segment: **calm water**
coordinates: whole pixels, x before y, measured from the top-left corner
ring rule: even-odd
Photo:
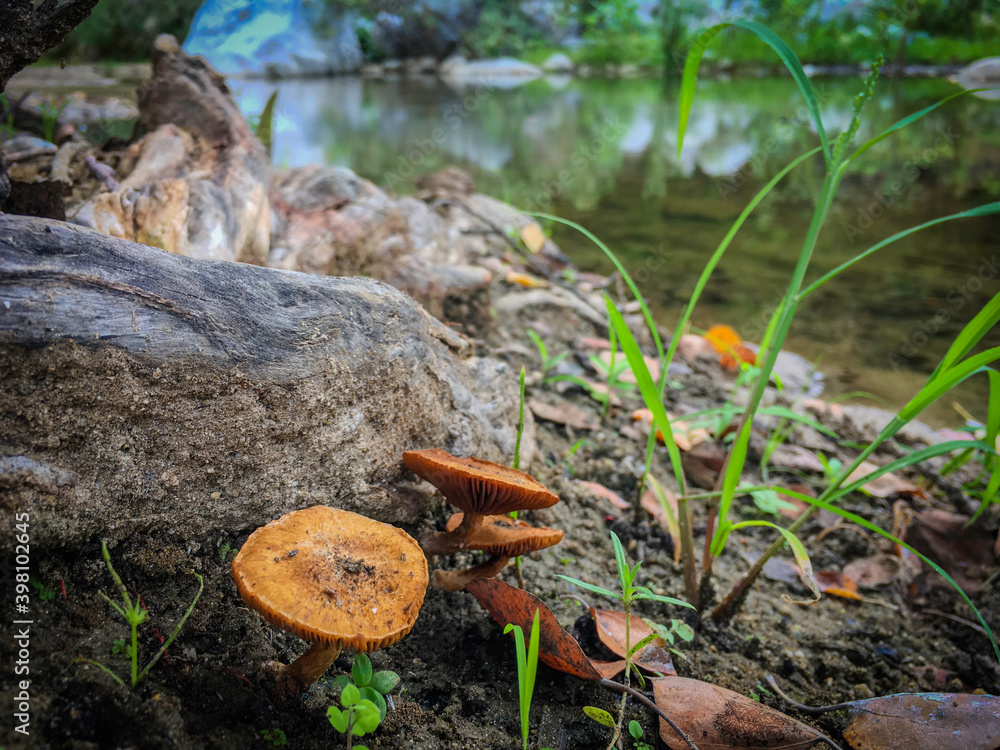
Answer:
[[[525,208],[548,211],[582,223],[607,242],[628,267],[666,325],[672,326],[706,259],[759,186],[817,140],[791,81],[783,79],[715,80],[700,84],[683,154],[676,158],[677,86],[657,80],[547,80],[507,89],[482,87],[451,88],[433,79],[384,81],[344,78],[279,84],[274,162],[292,166],[321,162],[348,166],[381,186],[408,193],[416,176],[454,164],[474,175],[478,189]],[[828,379],[827,396],[862,389],[899,406],[917,390],[961,327],[1000,287],[1000,218],[993,216],[936,226],[877,253],[804,300],[786,347],[818,362]],[[814,256],[811,279],[889,235],[923,221],[1000,199],[1000,104],[964,96],[871,150],[847,176]],[[695,326],[730,323],[750,340],[759,340],[767,317],[786,285],[805,232],[822,177],[818,159],[795,170],[759,208],[737,236],[694,314]],[[884,81],[858,138],[865,139],[956,89],[947,81]],[[827,129],[835,135],[849,122],[858,80],[816,80]],[[952,400],[984,420],[987,394],[984,379],[966,385],[927,417],[933,422],[959,424]],[[611,272],[604,256],[573,231],[556,227],[552,236],[582,269]],[[233,82],[245,112],[259,112],[275,84]],[[1000,330],[992,330],[988,345],[1000,345]]]

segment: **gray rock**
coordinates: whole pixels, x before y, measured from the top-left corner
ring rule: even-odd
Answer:
[[[574,66],[572,61],[565,53],[554,53],[541,64],[542,69],[547,72],[569,72],[573,70]]]
[[[482,85],[494,88],[512,88],[540,77],[545,73],[542,69],[529,63],[513,58],[505,57],[493,59],[468,61],[460,57],[453,57],[446,61],[439,69],[440,76],[449,82],[465,85]]]
[[[957,83],[967,89],[991,87],[1000,87],[1000,57],[982,58],[959,71],[955,77]],[[992,99],[1000,98],[1000,89],[991,91],[981,92],[976,96]]]
[[[403,450],[439,446],[458,454],[508,461],[513,449],[518,400],[516,371],[499,362],[474,357],[470,342],[449,330],[393,287],[368,279],[327,278],[233,263],[186,258],[63,223],[0,214],[0,374],[0,485],[3,489],[0,520],[9,526],[17,512],[31,512],[32,544],[40,550],[102,538],[112,541],[140,534],[196,539],[222,530],[240,534],[288,511],[320,503],[350,509],[388,522],[413,523],[424,509],[422,496],[404,487]],[[522,462],[533,452],[533,423],[527,422]]]
[[[414,0],[413,2],[397,3],[393,13],[384,11],[376,14],[371,31],[373,46],[388,58],[413,58],[429,56],[439,60],[454,52],[461,44],[463,35],[473,30],[479,21],[483,0]]]
[[[205,0],[194,19],[184,47],[190,54],[202,55],[223,75],[254,77],[258,76],[285,77],[325,75],[357,71],[362,61],[362,55],[353,26],[354,16],[346,13],[335,13],[320,20],[304,0],[277,0],[267,3],[255,3],[248,0]]]

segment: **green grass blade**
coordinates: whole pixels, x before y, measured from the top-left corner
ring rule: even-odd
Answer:
[[[981,340],[986,333],[1000,321],[1000,293],[997,293],[963,329],[956,338],[935,371],[935,375],[939,372],[943,373],[968,354]]]
[[[893,421],[901,420],[903,424],[914,418],[925,408],[956,385],[988,365],[1000,359],[1000,347],[993,347],[970,357],[962,362],[946,368],[943,361],[937,372],[929,380],[917,395],[901,410]],[[1000,293],[993,301],[1000,303]],[[959,338],[969,330],[967,326]]]
[[[256,134],[258,138],[264,146],[269,156],[270,155],[273,138],[273,125],[274,109],[278,93],[276,88],[268,99],[260,116]]]
[[[821,593],[813,577],[811,561],[803,544],[794,533],[776,524],[766,521],[744,521],[732,525],[730,532],[744,527],[757,526],[764,526],[772,528],[778,531],[789,545],[800,569],[800,578],[813,595],[815,602],[821,598]]]
[[[958,97],[987,89],[973,89],[960,91],[950,95],[942,100],[902,119],[862,145],[849,157],[845,160],[844,166],[875,145],[895,132],[915,122],[939,107]]]
[[[926,447],[908,454],[885,465],[846,486],[840,487],[831,497],[838,498],[850,492],[861,489],[862,486],[887,473],[912,466],[928,459],[954,451],[972,448],[978,448],[988,454],[994,452],[986,443],[979,441],[953,440]]]
[[[997,437],[1000,432],[1000,372],[988,368],[987,373],[989,380],[989,395],[985,442],[996,451],[998,447]],[[984,469],[990,473],[990,478],[981,499],[980,506],[970,523],[978,519],[988,506],[995,502],[997,493],[1000,487],[1000,462],[995,455],[986,454],[984,458]]]
[[[681,495],[685,495],[687,490],[679,452],[671,430],[670,421],[660,397],[657,385],[653,380],[639,348],[624,319],[609,297],[605,296],[609,318],[634,375],[646,406],[653,413],[653,423],[651,429],[654,435],[658,426],[667,447],[676,481]]]
[[[829,141],[824,128],[815,91],[795,53],[777,34],[765,26],[751,21],[735,21],[730,23],[719,24],[708,29],[699,36],[687,57],[682,77],[680,96],[680,113],[678,129],[678,158],[681,152],[691,106],[693,101],[698,69],[707,47],[722,30],[730,26],[744,29],[754,34],[773,49],[788,69],[796,83],[815,124],[827,166],[832,168],[832,159]]]
[[[585,590],[595,594],[613,599],[621,599],[620,595],[606,589],[574,578],[559,574],[557,577],[564,580]]]
[[[665,360],[664,373],[672,360],[680,341],[680,336],[683,332],[703,291],[716,267],[737,233],[753,211],[783,178],[788,172],[820,151],[818,146],[798,157],[780,171],[760,189],[736,219],[704,267],[677,324]]]
[[[799,293],[800,300],[858,262],[889,245],[912,234],[942,223],[958,219],[980,217],[1000,213],[1000,202],[994,202],[965,211],[931,220],[921,224],[896,233],[872,246],[863,252],[848,260],[822,276]]]
[[[860,516],[823,501],[793,490],[783,489],[784,493],[797,498],[809,504],[829,511],[866,529],[889,539],[917,556],[944,578],[959,594],[973,611],[984,629],[993,648],[998,662],[1000,662],[1000,648],[990,626],[965,592],[941,567],[906,543]]]
[[[547,213],[528,211],[522,211],[523,214],[553,221],[575,229],[593,242],[611,261],[620,274],[639,305],[652,337],[658,353],[658,357],[662,361],[664,357],[664,349],[652,315],[642,294],[624,266],[614,253],[594,234],[578,223]]]

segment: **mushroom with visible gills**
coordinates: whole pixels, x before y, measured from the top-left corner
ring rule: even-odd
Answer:
[[[420,541],[426,554],[450,554],[466,548],[486,516],[508,514],[514,511],[531,510],[552,507],[560,498],[524,472],[481,459],[456,457],[440,449],[403,452],[404,463],[411,470],[438,488],[447,500],[464,512],[462,523],[452,531],[436,532]]]
[[[243,601],[272,625],[295,634],[311,644],[308,650],[290,665],[279,667],[279,683],[300,692],[310,686],[326,671],[345,647],[363,653],[385,648],[409,633],[417,618],[429,580],[426,558],[416,541],[400,529],[354,513],[325,506],[316,506],[287,514],[252,533],[232,562],[234,579]]]

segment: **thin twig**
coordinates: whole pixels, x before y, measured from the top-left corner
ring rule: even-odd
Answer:
[[[677,724],[668,716],[651,700],[641,692],[625,685],[603,677],[598,684],[609,689],[619,692],[626,693],[642,703],[666,722],[685,742],[692,750],[699,750],[697,746],[689,736],[681,730]]]
[[[984,636],[988,637],[985,629],[979,625],[956,615],[951,614],[932,608],[925,608],[920,611],[923,613],[935,615],[949,619],[964,625],[974,630]]]

